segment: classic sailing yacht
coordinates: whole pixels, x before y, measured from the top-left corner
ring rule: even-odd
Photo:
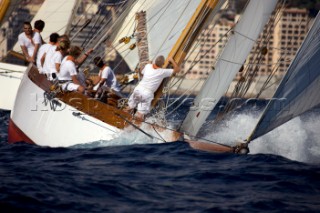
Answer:
[[[50,90],[52,84],[39,74],[36,68],[31,63],[21,82],[16,99],[14,108],[11,113],[11,117],[9,127],[9,142],[24,141],[40,145],[53,147],[68,146],[102,140],[110,140],[119,137],[125,127],[130,127],[143,132],[149,137],[162,141],[176,141],[182,136],[177,130],[166,129],[155,124],[142,124],[147,127],[142,129],[136,125],[131,115],[121,110],[121,107],[113,106],[75,92],[65,93]],[[113,31],[117,32],[116,41],[122,36],[121,33],[130,37],[134,32],[135,16],[136,12],[146,11],[149,44],[152,43],[149,47],[149,60],[159,54],[167,56],[172,56],[181,63],[190,48],[192,43],[206,23],[219,11],[225,1],[223,0],[192,0],[185,2],[168,0],[164,1],[153,0],[151,1],[139,0],[132,5],[130,14],[126,16],[122,28]],[[129,55],[125,59],[131,69],[135,69],[139,61],[138,50],[127,47],[120,53]],[[134,41],[130,46],[136,42]]]
[[[72,18],[73,11],[77,4],[78,0],[70,0],[66,1],[62,0],[45,0],[41,7],[33,19],[31,23],[33,24],[35,21],[41,19],[46,23],[44,30],[41,34],[43,39],[49,38],[51,33],[56,32],[60,34],[60,35],[65,34],[68,30],[68,24]],[[0,63],[0,90],[5,92],[0,92],[0,109],[12,110],[14,105],[14,101],[23,75],[27,68],[28,67],[22,66],[14,65],[6,63]],[[21,49],[19,43],[17,42],[10,53],[13,54],[22,59],[24,58],[21,53]]]
[[[40,75],[34,65],[30,65],[22,80],[11,116],[9,128],[9,142],[24,141],[44,146],[63,147],[103,140],[111,140],[120,136],[127,127],[140,131],[149,137],[161,142],[175,141],[182,138],[181,131],[185,132],[194,137],[209,113],[204,110],[193,112],[191,110],[179,131],[155,124],[145,123],[141,126],[138,126],[132,116],[122,111],[122,106],[116,106],[104,103],[75,92],[63,93],[57,90],[52,90],[52,83],[46,80],[44,76]],[[132,5],[130,13],[124,18],[123,26],[115,30],[117,35],[111,35],[116,41],[121,40],[122,44],[115,47],[132,70],[139,69],[140,63],[150,60],[159,55],[172,56],[177,62],[181,63],[189,50],[193,41],[205,25],[218,11],[222,6],[224,1],[203,0],[183,2],[177,1],[146,1],[141,0]],[[245,11],[227,44],[216,65],[216,70],[211,74],[195,102],[199,107],[202,98],[207,97],[214,99],[212,109],[221,97],[244,62],[254,43],[270,16],[276,5],[277,1],[253,0],[248,3]],[[199,149],[215,151],[238,152],[242,147],[246,148],[245,144],[234,148],[226,146],[204,142],[188,140],[192,147]],[[137,39],[139,22],[135,28],[134,19],[135,15],[142,10],[146,11],[147,25],[140,27],[148,32]],[[148,49],[135,48],[143,39],[147,39]],[[145,59],[141,62],[141,58],[144,52],[148,53]],[[158,97],[162,94],[164,90],[158,90]]]

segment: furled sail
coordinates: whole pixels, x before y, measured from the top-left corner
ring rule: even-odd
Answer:
[[[135,32],[136,25],[135,20],[136,13],[142,11],[146,11],[147,38],[148,42],[149,56],[150,61],[158,55],[163,55],[167,57],[179,38],[179,37],[198,7],[198,5],[204,0],[187,0],[183,1],[161,0],[138,0],[124,21],[124,22],[115,39],[116,42],[125,37],[131,37],[130,43],[126,44],[114,44],[115,48],[122,56],[131,70],[135,70],[136,67],[139,61],[139,57],[137,48],[130,50],[129,45],[136,43]],[[225,1],[219,1],[216,11],[217,12]]]
[[[233,35],[231,35],[219,59],[216,64],[215,68],[209,76],[202,88],[200,92],[195,99],[194,103],[182,125],[181,130],[190,135],[195,136],[219,100],[227,90],[232,81],[246,59],[259,35],[262,31],[276,5],[277,0],[251,0],[248,4],[243,15],[235,27]]]
[[[273,97],[268,104],[255,129],[247,141],[255,140],[254,139],[265,134],[286,122],[320,104],[320,97],[319,93],[320,89],[320,74],[319,70],[320,64],[320,40],[319,36],[320,32],[320,15],[319,12],[314,21],[313,25],[297,53],[296,56],[289,67],[286,74],[283,79]]]
[[[40,19],[44,21],[45,23],[45,27],[41,35],[43,39],[49,38],[50,34],[54,32],[55,32],[61,35],[66,33],[69,21],[70,21],[74,11],[74,9],[78,1],[76,0],[67,0],[69,1],[61,0],[45,0],[41,7],[31,22],[32,26],[35,21]],[[14,47],[13,50],[17,52],[21,52],[21,49],[19,43],[17,42]],[[22,25],[21,28],[22,30]]]

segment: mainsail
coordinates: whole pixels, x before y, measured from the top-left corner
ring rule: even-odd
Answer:
[[[277,3],[277,0],[251,0],[247,6],[244,13],[234,29],[233,34],[230,38],[216,64],[215,68],[209,76],[206,82],[197,96],[194,101],[193,107],[194,109],[189,111],[189,112],[180,129],[191,136],[195,136],[211,112],[228,88],[238,71],[239,71],[252,48],[259,35],[262,31]]]
[[[320,64],[320,40],[319,36],[320,32],[320,15],[319,12],[309,32],[288,69],[286,74],[283,79],[273,97],[268,104],[255,129],[248,139],[248,142],[267,133],[277,127],[297,116],[307,111],[320,104],[320,97],[319,93],[320,89],[320,74],[319,70]]]
[[[137,48],[130,50],[129,48],[130,44],[136,43],[135,34],[136,27],[135,18],[136,13],[142,11],[146,11],[146,23],[148,31],[147,36],[149,52],[149,59],[152,60],[158,55],[163,55],[167,57],[175,44],[176,44],[183,30],[186,28],[189,21],[197,9],[199,4],[208,1],[200,0],[177,1],[167,0],[138,0],[125,20],[115,39],[117,41],[125,37],[131,37],[132,41],[128,44],[114,44],[115,48],[122,56],[131,70],[135,70],[139,61],[139,57]],[[217,5],[212,13],[212,14],[216,14],[226,0],[221,0],[219,1],[210,1],[213,2],[217,2]]]

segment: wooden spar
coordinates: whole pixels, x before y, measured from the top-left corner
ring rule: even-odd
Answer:
[[[181,65],[192,45],[195,39],[200,33],[202,28],[212,12],[218,4],[219,0],[202,0],[198,7],[185,28],[174,46],[166,59],[164,66],[167,69],[169,65],[168,58],[172,57],[179,66]],[[156,105],[158,101],[163,94],[163,89],[166,84],[170,78],[164,80],[154,95],[154,99],[152,103],[152,108]]]
[[[10,0],[4,0],[0,1],[0,24],[5,15],[10,4]]]
[[[22,60],[26,62],[28,62],[24,55],[21,53],[20,53],[13,50],[9,50],[11,51],[8,51],[7,55],[10,55],[17,58]]]

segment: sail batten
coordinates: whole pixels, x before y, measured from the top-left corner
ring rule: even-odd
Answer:
[[[192,109],[189,112],[181,127],[181,131],[193,136],[197,135],[199,130],[222,96],[224,95],[236,74],[240,69],[245,60],[249,54],[259,35],[262,31],[276,5],[277,0],[271,0],[267,1],[263,0],[251,0],[247,6],[244,13],[234,29],[234,34],[230,36],[229,40],[216,64],[215,69],[211,73],[202,88],[200,92],[195,99]]]
[[[319,37],[320,29],[320,16],[319,13],[315,19],[314,23],[288,69],[275,94],[268,104],[257,125],[248,140],[249,141],[256,139],[256,138],[265,134],[276,128],[284,123],[317,106],[320,104],[320,97],[319,93],[320,87],[320,74],[319,70],[320,64],[320,41]]]

